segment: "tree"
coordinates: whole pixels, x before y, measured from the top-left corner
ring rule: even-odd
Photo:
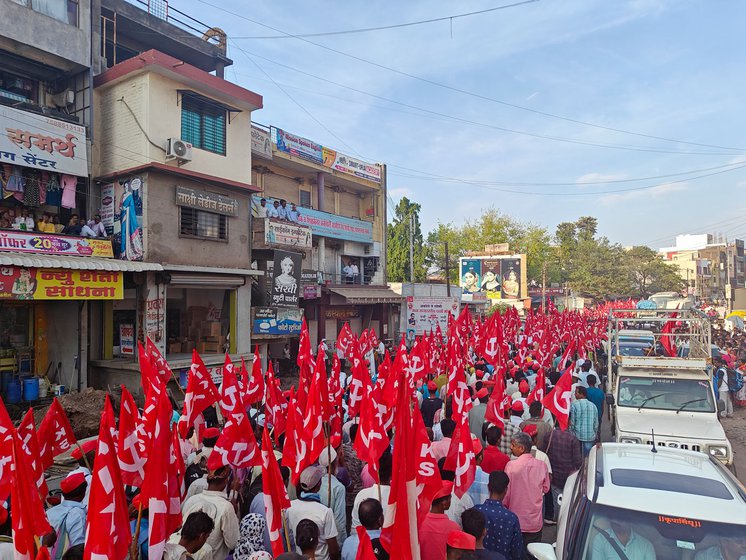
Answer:
[[[405,282],[410,281],[410,215],[414,220],[413,237],[413,248],[414,282],[426,281],[427,271],[425,264],[425,258],[426,252],[420,224],[419,215],[421,208],[420,204],[411,202],[407,197],[403,197],[394,209],[395,216],[393,222],[387,229],[387,267],[388,280],[394,282]]]
[[[675,266],[665,262],[661,256],[647,246],[635,246],[625,252],[625,260],[632,295],[645,299],[654,293],[662,291],[678,291],[682,289],[685,283],[679,274]]]

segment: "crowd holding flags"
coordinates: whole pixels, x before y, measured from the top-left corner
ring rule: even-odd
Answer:
[[[227,467],[236,472],[261,470],[264,511],[273,555],[293,547],[283,511],[291,506],[279,464],[290,469],[292,484],[298,483],[304,470],[326,455],[331,480],[331,451],[343,444],[343,424],[357,423],[357,434],[352,447],[375,481],[382,454],[391,450],[393,463],[390,495],[382,505],[385,512],[381,537],[383,547],[402,559],[419,560],[418,529],[442,483],[438,463],[430,449],[431,438],[421,416],[417,396],[434,380],[441,377],[455,427],[443,468],[455,473],[453,492],[460,499],[474,483],[480,445],[469,429],[469,414],[474,402],[473,366],[478,362],[490,367],[482,385],[489,388],[484,421],[501,427],[508,421],[511,398],[505,387],[515,369],[531,366],[534,382],[526,403],[541,402],[564,430],[568,425],[574,360],[595,353],[604,339],[608,307],[586,312],[559,312],[551,306],[546,314],[529,311],[523,318],[513,309],[476,320],[466,308],[450,322],[445,335],[439,329],[419,338],[408,348],[403,338],[392,359],[387,350],[374,370],[366,359],[380,343],[372,329],[356,335],[345,323],[331,356],[320,347],[315,357],[305,320],[300,337],[298,357],[299,377],[297,386],[284,393],[271,365],[262,373],[260,355],[255,351],[249,369],[243,358],[238,368],[227,355],[218,388],[198,353],[194,350],[181,413],[177,424],[166,387],[175,375],[150,339],[138,349],[145,407],[140,412],[131,393],[123,387],[117,416],[108,395],[105,401],[90,479],[84,558],[118,560],[137,555],[125,489],[139,491],[135,536],[142,516],[147,515],[149,558],[162,559],[169,536],[183,525],[181,506],[185,497],[185,464],[181,441],[191,437],[200,442],[207,408],[217,407],[222,417],[222,428],[206,463],[211,472]],[[60,402],[55,398],[37,430],[31,409],[15,427],[0,400],[0,503],[10,502],[16,559],[47,555],[41,539],[53,531],[43,511],[47,494],[44,473],[59,455],[79,446]],[[554,356],[566,370],[551,388],[548,376]],[[369,537],[359,534],[361,558],[374,558]],[[274,450],[283,451],[279,463]]]

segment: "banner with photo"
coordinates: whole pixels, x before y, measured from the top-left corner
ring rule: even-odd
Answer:
[[[460,273],[460,285],[463,294],[470,294],[478,292],[481,290],[481,281],[482,277],[481,268],[482,261],[479,259],[470,259],[462,258],[460,261],[461,268]]]
[[[282,309],[266,307],[255,308],[252,332],[256,334],[287,335],[296,335],[300,334],[302,324],[303,310],[299,308],[297,309]]]
[[[491,300],[498,300],[502,298],[502,275],[501,260],[497,259],[486,259],[481,262],[481,269],[482,277],[480,285],[482,291],[486,293],[487,298]]]
[[[376,164],[371,164],[359,159],[348,156],[326,147],[323,147],[323,165],[339,172],[362,178],[375,183],[381,183],[381,167]]]
[[[501,269],[502,297],[505,299],[517,299],[521,297],[521,259],[517,258],[506,258],[501,260]]]
[[[414,329],[416,335],[425,335],[436,331],[439,325],[442,333],[447,332],[449,314],[455,319],[459,312],[459,297],[432,297],[408,296],[406,308],[402,312],[407,315],[402,319],[402,324],[406,323],[407,331]]]
[[[318,164],[323,164],[323,150],[322,146],[308,139],[301,137],[278,128],[273,127],[272,130],[274,134],[274,141],[278,151],[282,152],[311,161]]]
[[[274,307],[299,307],[301,277],[302,255],[298,253],[276,250],[274,252],[274,262],[272,278],[271,299],[271,305]]]

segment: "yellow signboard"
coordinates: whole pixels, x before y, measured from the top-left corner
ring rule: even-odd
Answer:
[[[123,299],[123,279],[122,272],[88,270],[44,269],[13,267],[0,267],[0,299],[29,300],[119,300]]]

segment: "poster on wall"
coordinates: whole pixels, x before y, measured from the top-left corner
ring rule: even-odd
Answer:
[[[425,335],[436,331],[439,325],[443,333],[447,332],[449,314],[455,319],[459,312],[459,297],[430,297],[408,296],[404,320],[407,326],[407,333],[410,329],[414,329],[416,335]]]
[[[114,222],[115,210],[114,201],[115,187],[113,183],[111,184],[103,185],[101,188],[101,205],[100,209],[101,221],[106,229],[107,235],[112,235],[114,228]]]
[[[310,140],[277,128],[273,127],[274,139],[277,150],[298,157],[320,164],[323,164],[323,157],[322,146]]]
[[[129,323],[122,323],[119,327],[120,349],[120,355],[127,356],[134,356],[135,342],[135,329],[133,324]]]
[[[501,259],[502,296],[505,299],[519,299],[521,292],[521,260],[516,258]]]
[[[256,334],[289,335],[296,335],[300,334],[302,324],[303,310],[299,309],[284,309],[265,307],[260,307],[255,310],[252,332]]]
[[[460,284],[463,294],[470,294],[478,292],[481,290],[481,261],[478,259],[461,259]]]
[[[143,200],[145,184],[141,177],[132,177],[125,179],[121,179],[114,183],[114,204],[115,212],[114,217],[112,242],[116,257],[122,260],[137,261],[143,261],[143,234],[142,230]]]
[[[480,285],[481,291],[485,292],[488,299],[493,300],[502,298],[502,269],[500,260],[483,260],[481,263],[481,269],[482,277]]]
[[[277,250],[274,253],[274,265],[273,269],[271,298],[272,306],[277,307],[299,307],[302,254]]]

